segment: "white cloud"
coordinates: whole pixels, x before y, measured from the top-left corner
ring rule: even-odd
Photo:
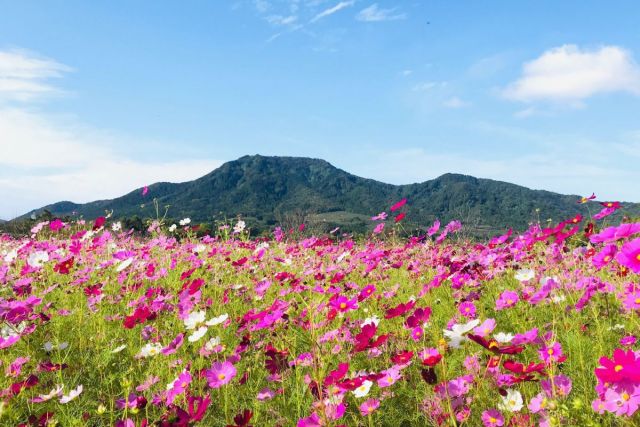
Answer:
[[[324,10],[316,15],[311,19],[310,23],[313,23],[340,11],[341,10],[354,5],[356,0],[351,0],[349,1],[342,1],[330,8]]]
[[[396,8],[388,9],[383,9],[379,8],[377,4],[375,3],[370,6],[362,10],[356,15],[356,19],[360,21],[369,22],[379,22],[396,20],[405,19],[407,14],[401,13],[395,13]]]
[[[618,46],[604,46],[593,50],[581,49],[575,45],[564,45],[546,51],[538,58],[524,65],[522,76],[516,81],[510,84],[503,92],[504,97],[512,100],[528,102],[544,100],[580,105],[583,100],[597,94],[615,92],[627,92],[636,95],[640,95],[640,68],[634,61],[630,52]]]
[[[42,96],[60,92],[55,88],[46,83],[46,79],[62,77],[63,74],[73,69],[50,59],[42,58],[23,50],[8,50],[0,52],[0,102],[15,101],[26,102]]]
[[[569,149],[559,147],[559,151],[540,154],[533,153],[512,157],[486,158],[450,151],[433,150],[418,148],[389,151],[379,151],[359,154],[372,160],[342,167],[354,174],[396,184],[404,184],[429,180],[447,173],[457,173],[509,182],[535,189],[542,189],[563,194],[590,195],[593,190],[602,199],[638,202],[638,193],[633,183],[637,173],[634,169],[612,167],[623,154],[617,152],[608,159],[599,160],[578,158],[567,161]]]
[[[280,26],[292,25],[293,24],[298,20],[297,16],[293,15],[286,16],[278,15],[271,15],[265,18],[270,24]]]
[[[458,97],[454,96],[446,100],[443,104],[444,106],[448,108],[457,109],[471,106],[471,103],[463,100]]]
[[[221,164],[219,160],[203,159],[182,159],[159,161],[131,158],[118,148],[126,144],[131,138],[117,135],[105,130],[88,127],[75,118],[65,115],[48,115],[28,103],[41,95],[58,92],[57,88],[42,82],[46,78],[59,77],[70,68],[51,60],[41,59],[24,51],[0,51],[0,77],[42,86],[42,90],[35,92],[32,87],[13,84],[10,90],[0,91],[0,117],[0,218],[11,218],[47,204],[63,200],[82,202],[119,196],[145,185],[160,181],[180,182],[190,180],[206,174]]]
[[[258,12],[263,13],[267,12],[270,8],[271,6],[269,2],[265,0],[254,0],[254,4]]]
[[[442,88],[447,86],[447,82],[441,82],[429,81],[427,82],[422,82],[417,84],[412,87],[412,91],[417,92],[424,92],[429,91],[435,88]]]

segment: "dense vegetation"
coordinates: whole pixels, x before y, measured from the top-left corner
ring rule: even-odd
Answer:
[[[141,427],[148,426],[404,426],[631,426],[640,423],[640,354],[637,343],[640,302],[640,223],[609,224],[619,204],[609,203],[589,221],[577,215],[548,228],[536,224],[519,236],[506,233],[479,244],[455,237],[465,229],[460,222],[434,223],[422,237],[397,238],[404,216],[412,211],[404,198],[370,220],[376,230],[363,242],[343,235],[305,236],[302,224],[290,232],[277,227],[269,238],[250,239],[242,220],[217,228],[212,236],[196,237],[190,220],[183,219],[179,227],[153,221],[145,238],[132,233],[121,224],[100,216],[95,222],[50,220],[35,224],[27,238],[0,237],[0,361],[4,374],[0,383],[0,425]]]
[[[424,229],[436,219],[447,221],[457,219],[464,222],[469,233],[478,236],[487,236],[511,228],[522,232],[534,221],[559,220],[579,214],[588,215],[591,204],[581,205],[576,203],[577,197],[529,189],[508,183],[454,174],[448,174],[424,183],[396,186],[358,177],[336,168],[324,161],[315,159],[283,157],[246,156],[229,163],[194,181],[179,184],[161,183],[150,185],[146,194],[139,189],[119,198],[83,204],[60,202],[29,213],[25,217],[42,213],[45,209],[55,216],[81,216],[89,220],[104,215],[106,211],[112,211],[116,218],[133,222],[165,215],[177,219],[188,217],[196,222],[207,224],[240,216],[251,226],[254,233],[266,232],[278,224],[286,228],[289,224],[303,222],[321,233],[338,227],[347,232],[363,233],[370,230],[368,216],[379,207],[407,197],[413,206],[405,221],[405,230]],[[640,205],[626,205],[630,213],[640,213]]]

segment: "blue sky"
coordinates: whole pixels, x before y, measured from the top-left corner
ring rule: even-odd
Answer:
[[[5,219],[57,200],[85,201],[116,196],[153,181],[188,181],[244,154],[307,156],[322,158],[352,173],[392,183],[419,182],[450,171],[512,182],[534,188],[587,195],[594,191],[603,199],[640,200],[640,122],[640,33],[636,30],[640,6],[636,1],[540,1],[530,2],[310,0],[271,0],[162,2],[142,1],[0,1],[0,216]]]

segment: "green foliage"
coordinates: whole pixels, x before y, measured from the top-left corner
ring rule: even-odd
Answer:
[[[159,209],[174,218],[188,217],[197,222],[208,223],[222,219],[240,216],[246,220],[255,236],[286,222],[294,226],[306,221],[316,223],[323,230],[341,227],[341,231],[360,233],[368,231],[374,226],[368,219],[371,213],[386,210],[394,202],[405,197],[409,199],[409,209],[405,224],[406,229],[425,229],[436,219],[446,222],[454,219],[461,220],[473,236],[482,237],[502,232],[507,228],[524,231],[531,222],[551,218],[556,222],[578,214],[589,215],[589,209],[596,211],[600,206],[592,202],[583,206],[577,203],[578,196],[568,196],[545,191],[534,190],[508,183],[455,174],[447,174],[433,180],[415,184],[397,186],[355,176],[334,167],[325,161],[316,159],[285,157],[266,157],[257,155],[244,157],[231,162],[196,180],[180,184],[158,183],[149,186],[149,192],[145,197],[139,189],[117,199],[78,204],[66,201],[53,204],[36,211],[47,210],[57,216],[77,214],[89,219],[104,215],[106,211],[113,211],[116,217],[129,219],[139,229],[141,219],[157,218]],[[640,204],[626,206],[631,215],[640,215]]]

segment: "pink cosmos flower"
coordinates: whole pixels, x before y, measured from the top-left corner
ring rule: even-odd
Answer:
[[[387,214],[386,212],[382,212],[377,215],[371,218],[372,221],[382,221],[386,220],[387,216]]]
[[[616,260],[622,265],[628,268],[635,273],[640,273],[640,237],[624,244],[619,252],[616,256]]]
[[[392,385],[401,378],[401,371],[398,366],[394,366],[386,370],[380,372],[381,378],[377,380],[378,387],[383,388],[388,387]]]
[[[236,375],[237,371],[235,367],[232,363],[226,361],[221,363],[216,361],[212,366],[212,368],[205,371],[205,375],[208,381],[208,385],[212,388],[218,388],[229,383]]]
[[[637,411],[640,406],[640,386],[633,384],[629,384],[625,385],[619,385],[607,389],[604,396],[604,400],[607,401],[614,402],[616,406],[615,415],[620,416],[624,415],[631,417]]]
[[[637,339],[635,336],[631,335],[628,335],[620,339],[620,343],[621,345],[629,347],[635,345],[637,341]]]
[[[636,355],[633,350],[629,350],[625,351],[619,348],[614,350],[612,360],[602,356],[599,361],[601,366],[595,369],[595,375],[602,383],[617,383],[625,380],[640,381],[640,360]]]
[[[381,223],[377,224],[373,231],[374,234],[380,234],[384,230],[385,224],[386,223]]]
[[[468,301],[461,303],[459,306],[459,312],[464,316],[470,319],[471,319],[475,318],[476,314],[476,308],[473,302]]]
[[[625,295],[622,302],[623,306],[626,311],[631,311],[640,310],[640,291],[636,291],[634,292],[630,292]]]
[[[297,427],[322,427],[321,420],[319,416],[314,412],[309,417],[303,418],[298,420]]]
[[[361,404],[359,408],[362,415],[364,416],[368,416],[372,414],[380,405],[380,401],[378,399],[370,398]]]
[[[187,388],[192,381],[192,377],[190,373],[185,370],[174,380],[170,387],[167,391],[166,397],[166,401],[167,405],[172,404],[177,396],[186,392]]]
[[[496,310],[501,310],[509,308],[514,306],[519,300],[519,296],[517,292],[509,290],[505,290],[496,301]]]
[[[605,247],[598,253],[592,258],[592,262],[597,269],[600,269],[609,264],[614,258],[617,252],[617,247],[614,243]]]
[[[401,208],[407,203],[407,199],[405,198],[404,198],[392,206],[391,206],[390,210],[393,212],[400,209]]]
[[[485,427],[500,427],[504,425],[504,418],[502,414],[498,410],[494,409],[489,409],[484,411],[483,412],[481,418],[483,423]]]
[[[491,333],[495,328],[496,327],[496,323],[495,319],[491,318],[486,320],[481,324],[480,325],[473,329],[473,333],[478,336],[485,337]]]
[[[562,360],[564,355],[563,354],[561,344],[556,342],[550,346],[544,345],[539,351],[540,358],[546,363],[552,363],[558,362]]]
[[[419,341],[423,336],[423,332],[422,327],[418,326],[414,328],[411,333],[411,338],[415,341]]]
[[[337,310],[341,312],[346,312],[352,310],[356,310],[358,307],[357,302],[357,298],[349,299],[343,295],[339,295],[330,302],[330,306]]]
[[[428,229],[427,234],[428,236],[432,236],[436,233],[437,233],[440,228],[440,222],[439,220],[435,220],[432,226]]]

